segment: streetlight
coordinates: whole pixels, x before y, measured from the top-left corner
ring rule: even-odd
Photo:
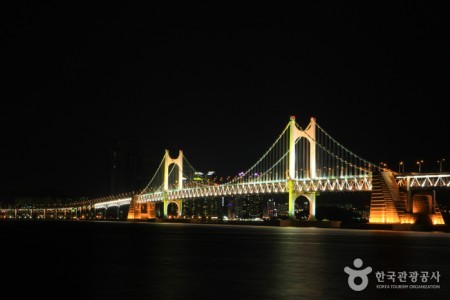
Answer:
[[[405,162],[401,161],[399,163],[399,173],[404,173],[404,163]]]
[[[418,166],[418,171],[420,174],[421,170],[421,165],[422,165],[424,161],[422,160],[418,161],[416,163]]]
[[[441,158],[443,159],[437,161],[437,162],[439,165],[439,172],[442,172],[443,170],[443,163],[445,162],[445,158]]]

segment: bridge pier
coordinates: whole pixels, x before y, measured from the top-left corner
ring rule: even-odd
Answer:
[[[181,199],[177,200],[172,200],[164,199],[163,217],[163,218],[167,218],[168,216],[168,208],[169,204],[174,203],[176,204],[178,208],[178,212],[177,217],[180,218],[181,218],[183,214],[182,209],[182,201]]]
[[[156,203],[152,202],[150,202],[145,205],[147,205],[147,209],[148,219],[155,219],[156,217]]]
[[[310,212],[308,220],[313,221],[317,220],[316,219],[316,192],[312,192],[314,193],[309,193],[304,195],[309,199],[309,205],[310,203],[309,209],[310,207]]]
[[[406,212],[409,213],[415,213],[416,207],[415,209],[414,197],[417,196],[426,196],[431,197],[430,201],[429,202],[429,210],[431,214],[435,214],[437,209],[438,212],[439,210],[437,207],[436,196],[436,192],[435,190],[425,191],[413,191],[410,186],[410,177],[407,177],[407,197]]]
[[[373,183],[371,199],[370,218],[368,223],[403,224],[440,225],[445,224],[436,202],[436,195],[434,190],[425,190],[423,184],[418,182],[417,177],[406,176],[402,179],[406,181],[406,188],[401,188],[396,181],[392,172],[385,171],[378,174],[374,174],[372,183]],[[413,179],[416,185],[411,185]],[[430,181],[432,189],[435,186]],[[430,180],[428,177],[424,180]],[[405,186],[404,182],[401,187]]]
[[[408,212],[409,214],[415,222],[429,222],[434,225],[438,225],[445,224],[444,220],[437,204],[436,197],[436,190],[427,191],[419,190],[414,192],[410,191],[408,194],[408,202],[411,203],[411,210]]]
[[[288,202],[289,218],[292,220],[296,220],[295,211],[295,202],[298,197],[303,196],[307,198],[309,202],[309,215],[308,220],[311,221],[315,221],[316,219],[315,214],[316,216],[316,192],[307,193],[295,191],[295,184],[293,180],[289,180],[288,184],[289,198]]]
[[[156,203],[154,202],[140,203],[139,200],[139,195],[133,195],[130,203],[130,207],[128,213],[127,220],[140,220],[155,219],[156,217]]]
[[[139,195],[133,195],[131,200],[127,218],[129,220],[140,220],[141,218],[141,205],[138,201],[139,199]]]
[[[168,204],[169,204],[167,199],[164,199],[163,204],[163,217],[164,219],[167,218],[167,214]]]

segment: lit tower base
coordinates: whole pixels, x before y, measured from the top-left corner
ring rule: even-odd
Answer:
[[[315,192],[307,193],[301,192],[297,192],[295,189],[295,181],[291,180],[288,181],[289,199],[289,217],[292,221],[296,219],[295,214],[295,202],[298,197],[303,196],[307,198],[309,202],[309,216],[308,220],[310,221],[314,221],[317,219],[315,218],[316,212],[316,197],[317,193]]]
[[[168,214],[168,207],[171,203],[175,203],[177,205],[178,209],[178,213],[177,217],[179,217],[179,219],[182,215],[182,200],[169,200],[165,198],[164,201],[164,209],[163,214],[164,218],[167,218]]]

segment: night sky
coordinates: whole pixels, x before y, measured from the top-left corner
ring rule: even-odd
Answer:
[[[266,151],[289,121],[289,115],[295,115],[300,125],[306,127],[311,116],[337,140],[360,156],[374,163],[387,162],[392,169],[398,170],[398,161],[405,161],[407,171],[417,171],[416,160],[424,159],[423,171],[438,171],[438,159],[449,158],[444,168],[450,169],[448,134],[449,128],[449,17],[447,9],[418,2],[385,6],[353,6],[336,3],[278,7],[266,6],[245,7],[225,4],[214,6],[164,6],[102,5],[56,4],[20,4],[0,11],[2,67],[1,99],[0,198],[29,195],[76,197],[80,196],[95,197],[110,194],[110,159],[115,151],[121,155],[121,166],[135,164],[121,175],[121,192],[143,187],[158,165],[166,148],[173,150],[182,149],[195,168],[201,171],[214,170],[221,175],[234,175],[250,166]]]

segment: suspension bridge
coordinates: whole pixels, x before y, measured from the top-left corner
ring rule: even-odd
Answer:
[[[145,188],[137,194],[127,195],[112,199],[99,199],[75,203],[69,207],[46,208],[57,216],[75,212],[76,216],[95,210],[129,205],[127,220],[144,220],[156,218],[156,203],[163,203],[163,217],[168,217],[168,205],[175,204],[178,208],[178,217],[183,216],[183,202],[192,199],[246,195],[275,194],[288,194],[288,213],[290,218],[295,218],[295,200],[302,195],[309,200],[309,219],[314,221],[316,213],[316,197],[318,193],[341,191],[352,192],[371,191],[370,223],[414,223],[420,217],[424,216],[434,224],[445,224],[436,202],[435,195],[430,191],[438,187],[450,188],[450,174],[441,173],[431,174],[399,174],[376,165],[358,156],[333,138],[312,117],[306,129],[301,128],[292,115],[289,122],[268,150],[248,169],[225,183],[208,183],[198,180],[197,172],[181,150],[176,158],[171,157],[170,152],[166,151],[156,171]]]

